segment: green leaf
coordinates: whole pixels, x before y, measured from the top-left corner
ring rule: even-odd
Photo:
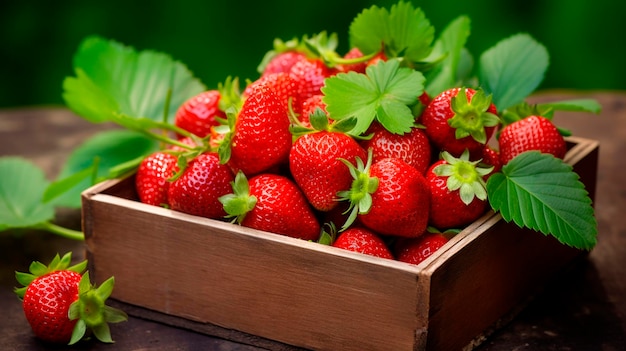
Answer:
[[[593,99],[573,99],[571,100],[567,100],[543,103],[537,105],[542,108],[561,111],[584,112],[589,112],[597,114],[601,112],[602,107],[597,100]]]
[[[87,179],[93,179],[97,171],[96,162],[93,165],[85,169],[62,179],[57,180],[51,183],[47,188],[44,193],[42,201],[46,203],[64,194],[81,183]]]
[[[512,221],[521,227],[527,227],[555,237],[561,243],[577,248],[589,250],[596,245],[597,225],[590,197],[571,166],[548,154],[544,154],[534,151],[529,151],[519,155],[502,168],[502,172],[493,174],[487,182],[488,199],[493,209],[500,212],[505,221]]]
[[[377,120],[392,133],[401,134],[409,132],[413,126],[415,119],[409,107],[417,102],[417,98],[423,91],[424,77],[422,73],[408,68],[401,68],[398,59],[393,59],[386,62],[382,61],[366,69],[366,74],[351,72],[340,74],[326,79],[325,85],[322,89],[323,99],[330,117],[334,120],[339,120],[351,117],[357,117],[357,122],[350,134],[359,135],[365,132],[373,121]]]
[[[426,81],[427,83],[426,90],[431,96],[435,96],[448,89],[456,86],[460,86],[459,65],[465,45],[470,34],[471,20],[466,16],[459,16],[447,26],[436,41],[432,52],[430,56],[446,55],[445,60],[433,70],[429,71],[426,75]]]
[[[167,121],[172,122],[176,110],[186,99],[205,90],[205,86],[193,76],[186,66],[165,54],[152,51],[139,51],[114,41],[95,36],[84,39],[74,56],[73,63],[76,76],[66,78],[63,83],[63,97],[68,107],[80,116],[92,122],[97,123],[113,120],[116,113],[134,117],[143,117],[155,120],[162,120],[170,92],[171,98],[167,115]]]
[[[349,38],[351,47],[357,47],[365,54],[370,54],[381,50],[381,44],[383,45],[388,58],[402,57],[411,62],[417,62],[428,56],[432,50],[431,45],[434,39],[434,28],[421,9],[413,7],[411,2],[401,2],[391,6],[389,11],[376,5],[364,10],[354,19],[349,28]]]
[[[158,149],[158,144],[151,139],[139,133],[125,130],[111,130],[98,133],[86,141],[72,152],[68,158],[59,175],[58,179],[62,180],[69,177],[83,178],[76,182],[61,195],[55,198],[51,203],[57,206],[79,208],[81,204],[80,193],[94,184],[91,177],[80,177],[93,166],[94,159],[98,158],[98,166],[97,175],[98,179],[106,179],[110,178],[109,172],[114,168],[128,161],[136,160]]]
[[[43,194],[49,183],[41,169],[29,161],[18,157],[4,157],[0,159],[0,173],[3,179],[0,183],[0,229],[17,228],[22,228],[31,226],[54,219],[54,209],[52,205],[43,203],[42,200]]]
[[[518,34],[501,41],[483,53],[480,58],[480,67],[479,80],[483,89],[493,95],[493,101],[499,112],[524,100],[541,84],[549,64],[549,56],[546,48],[527,34]]]

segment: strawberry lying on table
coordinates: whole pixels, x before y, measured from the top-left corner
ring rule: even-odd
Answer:
[[[110,278],[97,287],[91,285],[88,272],[83,273],[86,267],[87,260],[70,267],[71,253],[67,253],[61,258],[57,254],[48,266],[38,262],[33,262],[30,266],[30,273],[15,272],[17,281],[25,287],[15,289],[16,294],[22,299],[25,316],[35,335],[42,340],[52,343],[74,344],[86,336],[87,330],[94,335],[100,341],[109,343],[113,342],[108,324],[125,321],[128,317],[123,311],[106,305],[105,302],[113,290],[114,278]]]

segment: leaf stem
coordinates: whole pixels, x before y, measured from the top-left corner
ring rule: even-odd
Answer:
[[[34,229],[38,229],[45,230],[52,233],[68,239],[80,241],[84,241],[84,236],[83,232],[67,228],[54,224],[50,222],[43,222],[33,226]]]

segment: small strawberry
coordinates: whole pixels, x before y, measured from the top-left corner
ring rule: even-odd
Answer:
[[[351,163],[355,162],[356,158],[364,159],[367,154],[355,139],[341,130],[333,129],[334,124],[329,125],[327,117],[323,114],[311,114],[311,123],[318,130],[309,130],[298,136],[292,147],[289,158],[289,168],[294,179],[314,208],[321,211],[329,211],[338,205],[338,192],[349,189],[353,179],[349,169],[343,162],[347,161]]]
[[[271,58],[269,58],[268,62],[261,66],[261,76],[278,73],[284,73],[289,72],[294,64],[300,61],[307,59],[307,55],[303,52],[295,49],[291,49],[286,51],[275,53],[277,52],[273,52]]]
[[[327,114],[326,108],[326,104],[322,101],[323,95],[319,94],[316,94],[303,101],[300,114],[298,120],[304,125],[309,127],[311,126],[310,119],[310,115],[314,113],[318,108]]]
[[[337,65],[337,69],[342,72],[347,72],[352,71],[364,74],[368,64],[367,61],[360,61],[353,63],[346,63]],[[358,47],[353,47],[342,57],[347,60],[355,59],[365,57]]]
[[[248,92],[238,115],[229,115],[230,134],[224,137],[219,152],[221,161],[229,164],[236,174],[240,169],[248,176],[261,173],[288,163],[289,154],[292,143],[292,136],[289,129],[291,124],[288,113],[282,101],[273,90],[272,84],[258,84]]]
[[[169,206],[168,195],[167,197],[170,182],[167,180],[173,176],[177,163],[177,156],[163,151],[157,151],[145,157],[140,164],[136,173],[135,181],[135,185],[140,202],[156,206]]]
[[[432,233],[428,232],[419,237],[400,240],[397,242],[394,248],[394,252],[397,260],[399,261],[417,265],[433,254],[448,242],[448,238],[441,233],[435,232]]]
[[[429,138],[438,149],[448,152],[458,158],[467,148],[473,157],[479,153],[491,137],[499,121],[496,108],[491,102],[491,97],[486,95],[482,90],[476,90],[469,88],[452,88],[441,93],[432,99],[423,112],[419,120],[425,127],[426,132]]]
[[[500,158],[503,165],[507,164],[511,160],[520,153],[527,151],[536,150],[545,153],[551,154],[558,158],[563,158],[567,150],[565,140],[555,125],[548,119],[543,116],[532,115],[509,124],[502,129],[498,141],[500,149]]]
[[[480,163],[485,165],[488,167],[493,167],[493,170],[488,174],[483,177],[487,182],[488,177],[495,173],[499,172],[501,170],[502,166],[500,155],[499,151],[495,149],[489,145],[486,145],[482,151],[482,157]]]
[[[373,152],[373,163],[384,158],[398,158],[417,169],[420,173],[425,174],[426,170],[430,164],[431,156],[431,147],[430,142],[423,129],[417,128],[412,128],[411,132],[402,135],[392,133],[387,130],[379,123],[375,121],[370,127],[366,134],[372,136],[371,138],[361,141],[361,145],[366,149],[372,148]]]
[[[273,91],[276,95],[283,103],[285,110],[287,111],[291,108],[295,111],[300,111],[302,103],[298,94],[298,87],[297,82],[293,79],[291,75],[285,72],[280,72],[278,73],[266,74],[257,80],[249,84],[246,88],[243,93],[244,98],[248,96],[248,94],[252,93],[256,86],[263,85],[270,86]]]
[[[357,167],[347,162],[347,166],[351,168],[354,179],[351,189],[340,193],[341,199],[350,201],[350,216],[348,220],[343,226],[344,230],[350,226],[358,214],[359,219],[364,226],[380,234],[405,237],[416,237],[421,235],[427,228],[430,203],[430,192],[425,178],[420,172],[400,159],[386,158],[372,164],[372,153],[369,149],[367,162],[365,166],[361,160],[357,158]]]
[[[61,258],[57,254],[48,266],[38,262],[33,262],[30,266],[30,273],[15,272],[17,281],[25,286],[14,291],[22,300],[25,316],[32,329],[35,336],[42,340],[52,343],[74,344],[84,337],[86,330],[91,330],[97,339],[103,342],[113,343],[107,323],[114,323],[127,320],[127,315],[122,311],[105,305],[105,301],[111,294],[114,283],[114,277],[110,278],[97,288],[91,285],[88,273],[81,274],[87,265],[86,261],[70,267],[71,253],[67,253]]]
[[[393,255],[385,242],[376,234],[370,230],[360,227],[352,227],[341,233],[331,245],[335,247],[351,251],[378,257],[389,259],[393,259]]]
[[[321,94],[321,89],[324,84],[325,79],[335,74],[336,70],[329,68],[323,60],[319,59],[310,59],[306,60],[302,60],[293,65],[290,71],[291,75],[297,83],[298,87],[298,94],[301,100],[303,101],[314,95]]]
[[[234,175],[231,170],[227,165],[221,164],[217,154],[212,152],[206,152],[192,159],[182,173],[169,185],[168,194],[168,198],[171,209],[185,213],[215,219],[223,218],[226,214],[218,198],[231,192],[231,187],[230,182],[234,180]]]
[[[487,194],[484,176],[490,173],[493,168],[486,168],[478,167],[479,161],[469,161],[469,151],[464,152],[460,158],[455,158],[450,154],[444,151],[441,159],[433,164],[426,173],[426,178],[431,194],[429,224],[439,229],[446,229],[460,227],[471,223],[485,212],[487,204]]]
[[[257,175],[248,180],[242,172],[238,172],[232,185],[232,193],[222,196],[220,200],[229,216],[235,218],[235,221],[243,226],[305,240],[317,240],[320,235],[320,225],[312,209],[300,189],[289,179],[283,176],[268,173]]]
[[[178,109],[176,113],[174,122],[176,126],[196,135],[202,138],[210,134],[211,127],[219,125],[217,118],[226,118],[226,113],[219,108],[219,104],[221,96],[220,91],[216,90],[208,90],[194,96],[184,102]]]

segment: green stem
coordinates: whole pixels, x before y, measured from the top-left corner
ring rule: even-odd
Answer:
[[[57,225],[50,222],[43,222],[33,227],[36,229],[40,229],[48,231],[52,233],[60,236],[64,238],[80,241],[84,241],[84,235],[82,231],[74,230]]]

